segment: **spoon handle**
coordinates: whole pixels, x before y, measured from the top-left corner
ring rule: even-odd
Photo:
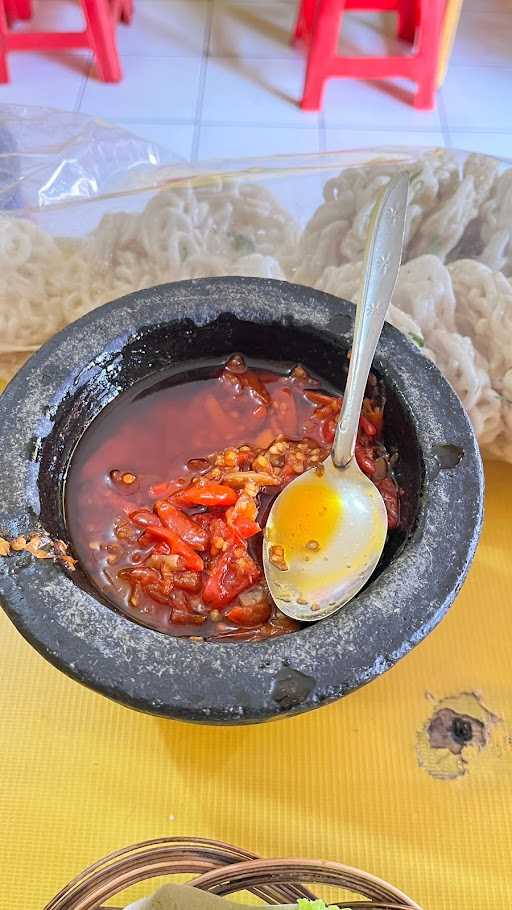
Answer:
[[[361,408],[367,381],[374,355],[397,278],[403,248],[409,179],[406,173],[391,179],[379,194],[371,215],[364,259],[362,283],[356,310],[353,344],[345,392],[332,451],[334,466],[344,468],[353,458]]]

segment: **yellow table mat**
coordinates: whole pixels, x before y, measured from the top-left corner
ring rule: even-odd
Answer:
[[[235,729],[198,727],[147,717],[118,706],[72,682],[41,659],[17,633],[3,614],[0,620],[1,868],[0,909],[37,910],[81,868],[113,849],[148,838],[174,834],[201,835],[222,839],[267,855],[334,859],[369,870],[396,884],[428,910],[495,910],[512,906],[512,564],[512,469],[500,463],[487,465],[486,517],[482,540],[468,580],[449,615],[428,639],[385,676],[339,703],[302,717],[261,726]],[[465,747],[465,774],[451,778],[431,775],[458,773],[457,760],[442,748],[429,753],[423,728],[442,699],[445,706],[464,711],[470,705],[488,723],[489,743],[480,750]]]

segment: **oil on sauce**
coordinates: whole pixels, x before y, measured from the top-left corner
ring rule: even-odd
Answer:
[[[233,355],[225,366],[200,365],[184,374],[159,374],[137,384],[107,407],[86,431],[73,456],[66,484],[66,519],[79,563],[105,598],[136,621],[169,634],[211,638],[256,640],[293,631],[299,626],[279,612],[263,582],[261,536],[272,503],[282,487],[311,467],[316,468],[278,512],[280,525],[286,529],[289,555],[323,548],[339,527],[343,507],[322,480],[320,467],[331,446],[342,399],[320,389],[320,381],[297,366],[282,374],[262,364],[247,365],[240,355]],[[362,470],[373,480],[385,500],[390,528],[398,524],[398,493],[381,436],[384,405],[383,391],[374,380],[361,417],[355,455]],[[192,533],[192,549],[184,538]],[[197,501],[197,489],[205,490]]]
[[[150,487],[168,479],[182,478],[184,485],[211,465],[204,458],[212,453],[246,444],[264,448],[283,430],[290,437],[300,436],[304,424],[315,410],[315,404],[304,397],[303,388],[290,374],[281,375],[261,365],[252,372],[252,382],[275,403],[292,401],[293,408],[283,409],[284,423],[278,423],[272,409],[261,408],[261,400],[250,386],[234,400],[232,388],[219,368],[203,367],[185,377],[160,374],[138,384],[106,408],[86,431],[72,458],[66,485],[66,519],[75,551],[83,568],[105,597],[133,619],[157,629],[177,635],[198,635],[197,627],[185,624],[177,627],[169,622],[169,609],[146,598],[136,608],[131,605],[128,586],[119,580],[119,572],[147,559],[148,551],[134,548],[125,563],[125,554],[120,559],[114,529],[121,516],[128,515],[151,501]],[[260,496],[260,520],[262,524],[278,491],[264,490]],[[250,543],[249,551],[261,565],[261,535]],[[200,629],[201,637],[209,637],[217,630],[209,620]],[[116,483],[123,475],[134,483]]]

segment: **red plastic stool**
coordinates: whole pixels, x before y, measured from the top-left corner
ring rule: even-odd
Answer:
[[[9,82],[6,54],[13,51],[32,50],[62,50],[76,48],[90,48],[94,54],[100,79],[106,82],[117,82],[121,80],[122,74],[117,48],[115,33],[118,20],[130,24],[133,14],[133,0],[80,0],[87,28],[81,32],[15,32],[10,30],[9,26],[16,19],[30,19],[32,14],[31,0],[0,0],[0,83]]]
[[[23,20],[30,20],[32,17],[32,0],[5,0],[6,13],[9,24],[16,19]],[[119,4],[119,8],[120,20],[125,24],[130,24],[133,18],[134,6],[133,0],[123,0]]]
[[[320,110],[326,81],[332,77],[343,77],[369,79],[379,79],[389,77],[405,77],[417,83],[417,90],[414,96],[414,107],[428,110],[435,106],[435,97],[440,40],[445,0],[301,0],[294,36],[294,40],[303,40],[308,46],[307,70],[301,107],[306,110]],[[398,37],[415,44],[412,54],[378,57],[365,56],[358,57],[338,56],[337,51],[338,37],[341,29],[343,13],[348,10],[396,11],[398,15]]]

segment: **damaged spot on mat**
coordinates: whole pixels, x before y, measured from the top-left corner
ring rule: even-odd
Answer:
[[[484,724],[479,720],[471,716],[458,713],[449,708],[441,708],[433,716],[428,725],[427,732],[431,748],[447,748],[453,755],[459,755],[468,743],[473,743],[480,748],[486,744],[486,729]]]
[[[286,710],[303,702],[311,692],[315,685],[315,679],[298,671],[291,667],[284,666],[277,674],[272,685],[271,694],[273,700]]]
[[[416,747],[419,764],[434,778],[448,780],[462,776],[468,772],[471,764],[478,755],[489,743],[492,728],[500,719],[482,703],[480,696],[473,692],[446,697],[438,701],[428,696],[433,703],[433,709],[429,718],[417,735],[417,743]]]

